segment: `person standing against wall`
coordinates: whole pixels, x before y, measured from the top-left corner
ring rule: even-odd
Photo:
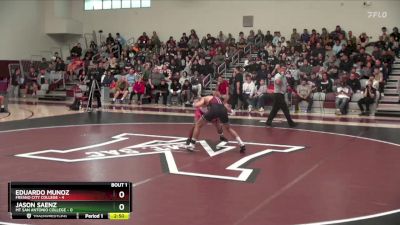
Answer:
[[[240,106],[244,101],[242,93],[243,80],[243,76],[241,72],[241,68],[239,67],[235,67],[233,72],[233,76],[231,79],[231,89],[230,93],[231,95],[230,99],[232,107],[232,109],[236,109],[234,110],[240,109]]]
[[[279,72],[275,74],[274,79],[274,85],[273,104],[272,109],[266,122],[266,126],[272,126],[272,121],[275,117],[278,111],[282,110],[285,116],[290,127],[294,127],[297,125],[292,119],[287,105],[285,101],[285,94],[287,90],[287,86],[288,84],[285,76],[286,68],[287,67],[276,65],[275,69]]]

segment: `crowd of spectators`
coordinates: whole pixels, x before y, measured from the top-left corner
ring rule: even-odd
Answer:
[[[295,28],[287,42],[277,31],[272,37],[268,34],[264,36],[260,30],[254,38],[251,31],[246,41],[255,43],[255,47],[253,52],[257,52],[257,57],[250,57],[244,63],[244,68],[235,68],[231,79],[230,100],[233,108],[238,108],[236,103],[243,102],[242,106],[250,111],[257,107],[262,112],[272,85],[271,79],[276,72],[276,65],[287,67],[286,77],[289,82],[289,97],[297,112],[299,109],[299,103],[305,100],[308,104],[306,112],[311,112],[313,101],[313,94],[317,92],[327,93],[336,93],[336,114],[347,114],[349,101],[354,93],[361,93],[365,96],[359,103],[361,115],[369,115],[369,105],[384,95],[384,87],[392,68],[395,57],[399,57],[399,44],[400,34],[397,28],[393,28],[393,32],[389,34],[384,26],[377,42],[370,42],[370,38],[364,32],[357,37],[350,31],[346,32],[338,25],[334,31],[328,32],[325,28],[319,33],[313,29],[310,34],[306,28],[300,35]],[[265,41],[259,45],[254,42],[258,37]],[[372,48],[371,54],[366,53],[366,48]],[[267,87],[267,93],[260,91],[265,89],[265,83]],[[363,104],[368,104],[364,112]],[[219,85],[225,86],[220,79]],[[259,101],[260,97],[264,100]]]
[[[392,63],[399,54],[399,44],[400,34],[396,26],[390,34],[384,26],[377,42],[371,42],[366,32],[356,36],[350,31],[346,32],[338,25],[331,33],[325,27],[319,32],[314,29],[310,32],[305,28],[300,35],[295,28],[290,37],[284,38],[279,31],[273,32],[252,31],[246,36],[242,31],[236,40],[231,33],[227,35],[221,31],[215,36],[208,34],[200,38],[193,28],[188,34],[184,33],[177,41],[172,35],[166,42],[162,42],[155,31],[149,36],[145,32],[131,45],[118,33],[114,36],[110,33],[104,42],[98,45],[93,41],[85,52],[79,43],[71,49],[67,64],[56,54],[46,66],[44,61],[39,74],[33,68],[27,76],[20,78],[20,73],[16,72],[13,76],[13,85],[23,85],[36,92],[40,84],[40,74],[50,71],[64,71],[67,80],[78,77],[81,82],[87,82],[92,73],[101,74],[101,85],[109,88],[114,95],[112,102],[131,102],[136,94],[136,103],[153,102],[168,105],[175,103],[187,104],[201,94],[203,81],[210,73],[218,82],[216,89],[234,109],[263,110],[269,98],[268,94],[271,90],[271,80],[278,64],[288,68],[286,76],[289,82],[290,96],[296,109],[301,101],[309,102],[307,111],[311,111],[313,93],[318,92],[328,93],[337,92],[337,114],[347,114],[346,106],[353,93],[362,92],[365,85],[359,82],[368,80],[368,85],[383,96],[383,89],[392,68]],[[227,77],[223,74],[217,74],[215,68],[225,62],[229,69],[231,57],[237,52],[246,59],[243,66],[233,68],[233,77]],[[251,43],[252,53],[257,53],[256,57],[252,54],[245,55],[242,49]],[[371,46],[373,50],[370,55],[365,50]],[[371,100],[363,100],[360,104],[371,103]],[[367,94],[371,98],[377,94]]]

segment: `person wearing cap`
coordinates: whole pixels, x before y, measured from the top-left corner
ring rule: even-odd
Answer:
[[[276,65],[275,69],[273,69],[278,71],[279,72],[275,74],[274,79],[274,85],[273,104],[272,109],[266,122],[267,127],[268,126],[272,126],[272,121],[275,117],[278,111],[282,110],[285,116],[290,127],[294,127],[297,125],[292,119],[287,105],[285,101],[285,92],[286,94],[288,84],[286,78],[285,74],[286,70],[286,67],[278,65]]]

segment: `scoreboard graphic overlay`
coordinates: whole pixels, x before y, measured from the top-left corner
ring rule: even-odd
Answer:
[[[10,182],[8,187],[9,199],[9,206],[8,210],[12,219],[99,219],[122,220],[129,219],[132,208],[132,182],[53,182],[49,183],[43,182]]]

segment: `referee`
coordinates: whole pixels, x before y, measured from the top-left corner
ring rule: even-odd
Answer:
[[[285,101],[285,97],[284,96],[287,90],[287,81],[285,75],[286,67],[277,65],[274,69],[278,71],[279,72],[275,74],[274,79],[274,85],[273,104],[272,109],[266,122],[267,127],[268,126],[272,126],[272,121],[280,109],[282,110],[285,116],[290,127],[294,127],[297,125],[292,119],[287,105]]]

